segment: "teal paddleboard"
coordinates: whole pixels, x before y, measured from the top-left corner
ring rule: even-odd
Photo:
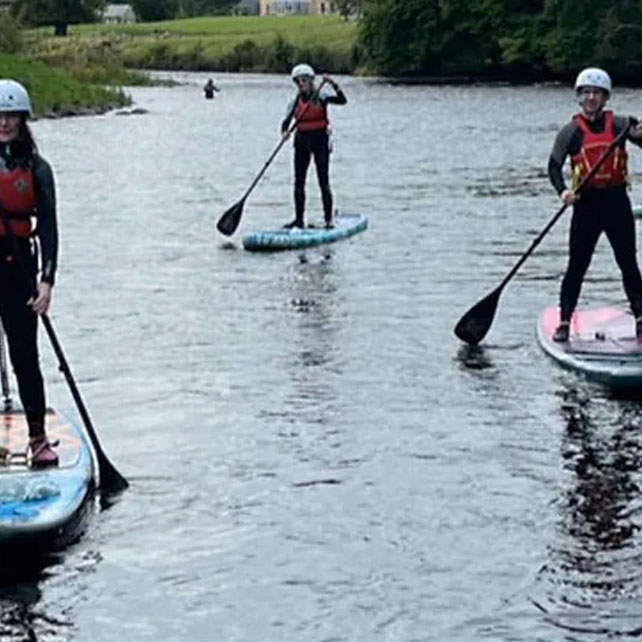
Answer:
[[[252,232],[245,235],[242,240],[245,249],[251,251],[273,251],[299,249],[330,243],[350,237],[367,229],[368,223],[367,218],[362,214],[341,213],[334,217],[334,227],[328,229],[324,227],[308,227],[303,229],[295,228],[289,229],[283,228]]]

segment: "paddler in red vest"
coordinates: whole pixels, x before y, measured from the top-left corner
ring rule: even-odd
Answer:
[[[568,341],[570,321],[578,300],[583,279],[588,268],[598,240],[602,232],[606,234],[622,276],[624,289],[635,318],[637,339],[642,341],[642,280],[636,256],[635,226],[630,201],[627,192],[627,154],[625,148],[626,139],[642,147],[642,125],[635,119],[616,115],[604,109],[612,90],[611,80],[607,72],[598,68],[587,68],[580,72],[574,84],[581,111],[558,132],[549,160],[548,171],[550,180],[563,202],[573,207],[570,229],[568,266],[562,282],[560,298],[560,322],[552,338],[559,342]],[[570,157],[574,189],[591,169],[601,155],[624,128],[630,128],[629,132],[604,162],[586,187],[578,195],[565,184],[562,170],[566,157]]]
[[[333,226],[332,218],[333,200],[329,182],[329,161],[330,151],[328,127],[328,104],[343,105],[347,103],[346,96],[335,81],[328,75],[323,76],[325,84],[318,92],[315,86],[315,72],[309,64],[298,64],[292,69],[291,76],[298,89],[296,97],[288,104],[286,116],[281,125],[282,136],[287,136],[290,123],[293,117],[296,121],[296,131],[294,139],[294,162],[295,184],[294,190],[295,210],[295,219],[284,227],[304,228],[305,194],[305,183],[310,160],[314,157],[318,181],[321,192],[326,229]],[[325,91],[326,85],[334,89],[334,96]]]
[[[37,319],[39,314],[46,313],[50,304],[56,269],[58,245],[54,178],[50,165],[38,152],[27,121],[32,114],[30,98],[24,87],[14,80],[1,79],[0,84],[0,206],[8,220],[18,247],[13,244],[3,223],[0,223],[0,315],[9,347],[9,354],[17,382],[19,394],[28,424],[31,465],[35,467],[56,466],[59,458],[45,435],[45,394],[37,347]],[[21,267],[15,255],[16,248],[21,251],[24,265],[31,266],[32,272],[27,276],[34,284],[35,297],[28,290]],[[34,233],[38,239],[41,250],[41,267],[39,278],[36,272],[37,259],[33,242]],[[32,220],[38,221],[34,232]]]

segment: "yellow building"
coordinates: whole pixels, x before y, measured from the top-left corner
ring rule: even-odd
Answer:
[[[334,13],[336,9],[334,0],[260,0],[260,15],[282,15],[311,14],[322,15]]]

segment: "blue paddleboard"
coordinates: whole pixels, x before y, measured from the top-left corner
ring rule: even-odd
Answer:
[[[66,546],[77,539],[83,531],[95,491],[95,472],[89,444],[82,430],[53,410],[48,410],[46,416],[46,430],[50,442],[59,442],[55,448],[60,458],[59,467],[33,468],[27,453],[28,435],[26,418],[21,410],[0,413],[0,561],[11,551],[24,551],[35,554],[39,552],[57,550]]]
[[[302,229],[296,228],[288,229],[282,228],[271,230],[257,231],[246,234],[242,240],[245,249],[251,251],[273,251],[305,248],[334,242],[354,235],[367,229],[368,223],[367,218],[361,214],[353,214],[341,213],[334,218],[334,227],[329,229],[322,227],[310,227]]]

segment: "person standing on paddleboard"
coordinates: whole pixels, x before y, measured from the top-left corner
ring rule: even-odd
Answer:
[[[322,87],[315,89],[315,72],[309,64],[297,64],[292,70],[291,76],[298,89],[296,97],[288,104],[286,116],[281,125],[281,130],[284,137],[290,136],[289,126],[292,119],[296,119],[296,131],[294,139],[294,162],[295,184],[294,189],[295,219],[283,227],[290,228],[304,228],[305,194],[305,183],[310,160],[313,155],[323,204],[325,228],[333,227],[332,218],[333,199],[329,181],[329,163],[330,151],[327,108],[328,104],[343,105],[347,103],[347,98],[336,82],[325,73],[322,81],[332,87],[336,94],[330,96]]]
[[[32,466],[41,467],[58,465],[58,456],[45,435],[45,394],[37,347],[37,316],[46,313],[50,305],[57,263],[58,241],[54,179],[51,167],[39,153],[27,121],[32,114],[31,101],[26,89],[14,80],[0,79],[0,221],[6,219],[9,223],[11,234],[7,233],[4,223],[0,223],[0,314],[8,342],[10,359],[15,373],[20,397],[28,423]],[[42,267],[37,285],[37,255],[34,243],[34,235],[38,239],[41,251]],[[32,283],[34,295],[27,289],[27,280]],[[31,272],[28,276],[22,270],[27,266]],[[33,218],[37,221],[36,229],[31,228]],[[15,255],[18,251],[22,254],[20,259]]]
[[[581,111],[558,132],[548,163],[549,178],[564,204],[573,206],[570,230],[568,266],[561,285],[560,304],[560,322],[553,336],[556,342],[565,342],[569,340],[570,321],[578,300],[582,283],[601,233],[606,234],[621,272],[625,291],[635,318],[637,339],[642,340],[642,279],[636,256],[635,228],[631,205],[627,192],[627,154],[625,148],[626,138],[642,148],[642,124],[633,118],[615,115],[604,108],[612,90],[611,78],[606,71],[598,68],[586,68],[577,75],[575,86]],[[609,146],[626,127],[629,132],[605,159],[593,177],[579,194],[575,190]],[[561,170],[568,155],[571,161],[573,188],[567,187]]]

